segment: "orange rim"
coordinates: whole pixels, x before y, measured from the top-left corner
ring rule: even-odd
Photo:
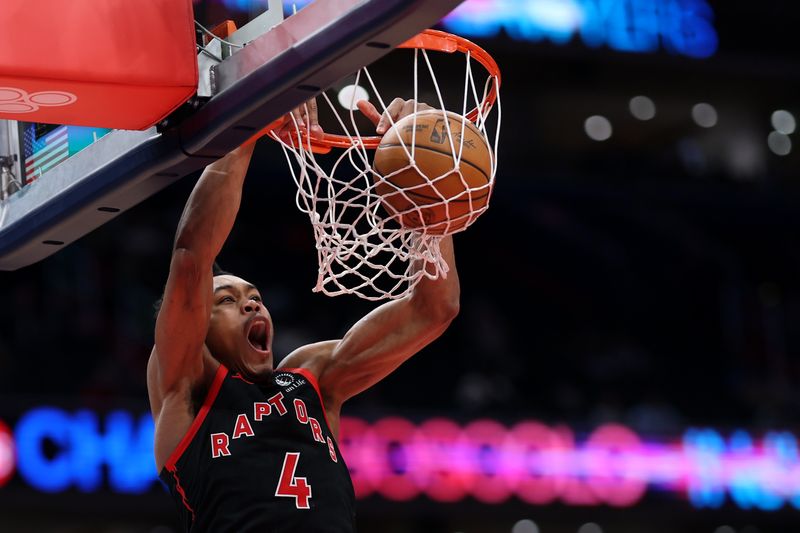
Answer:
[[[489,91],[484,99],[478,106],[467,113],[466,118],[475,123],[480,114],[485,113],[493,106],[497,98],[497,93],[501,80],[500,70],[497,64],[490,54],[476,44],[462,37],[444,31],[427,29],[398,46],[397,48],[410,49],[421,49],[449,53],[459,52],[468,54],[482,65],[494,80]],[[353,145],[351,138],[345,135],[331,134],[326,133],[322,139],[310,138],[301,131],[300,136],[304,146],[311,148],[314,153],[327,153],[333,148],[347,149]],[[382,136],[361,136],[363,147],[370,149],[376,149],[381,142]],[[270,124],[263,131],[270,132],[283,124],[283,118]]]

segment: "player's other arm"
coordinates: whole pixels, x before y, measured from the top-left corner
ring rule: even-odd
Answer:
[[[206,167],[191,193],[183,212],[177,230],[172,254],[169,274],[155,328],[155,345],[148,368],[148,386],[151,390],[151,399],[156,399],[156,405],[151,406],[157,416],[162,401],[172,392],[183,392],[203,377],[203,361],[202,352],[209,322],[213,295],[212,266],[233,226],[240,204],[242,187],[254,146],[252,142],[241,147]]]
[[[459,311],[460,286],[454,258],[452,236],[441,240],[441,252],[449,267],[447,277],[434,280],[423,278],[407,296],[381,305],[356,323],[339,342],[335,343],[328,359],[319,371],[319,383],[328,407],[337,411],[344,401],[373,385],[388,375],[410,357],[440,336],[447,328]]]

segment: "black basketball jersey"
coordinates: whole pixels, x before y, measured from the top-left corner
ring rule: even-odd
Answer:
[[[205,400],[189,430],[166,463],[160,474],[176,502],[187,532],[355,532],[355,499],[351,478],[327,423],[317,383],[313,375],[305,369],[279,369],[268,384],[254,384],[220,365]]]

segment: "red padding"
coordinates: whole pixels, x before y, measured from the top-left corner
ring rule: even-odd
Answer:
[[[191,0],[152,0],[142,1],[120,0],[1,0],[0,21],[5,45],[0,47],[0,119],[138,130],[148,129],[196,93],[198,78],[194,18]]]

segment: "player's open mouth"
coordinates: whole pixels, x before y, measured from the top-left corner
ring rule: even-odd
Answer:
[[[263,353],[267,352],[267,344],[268,340],[267,327],[267,322],[265,318],[261,317],[255,317],[247,324],[247,339],[253,349]]]

